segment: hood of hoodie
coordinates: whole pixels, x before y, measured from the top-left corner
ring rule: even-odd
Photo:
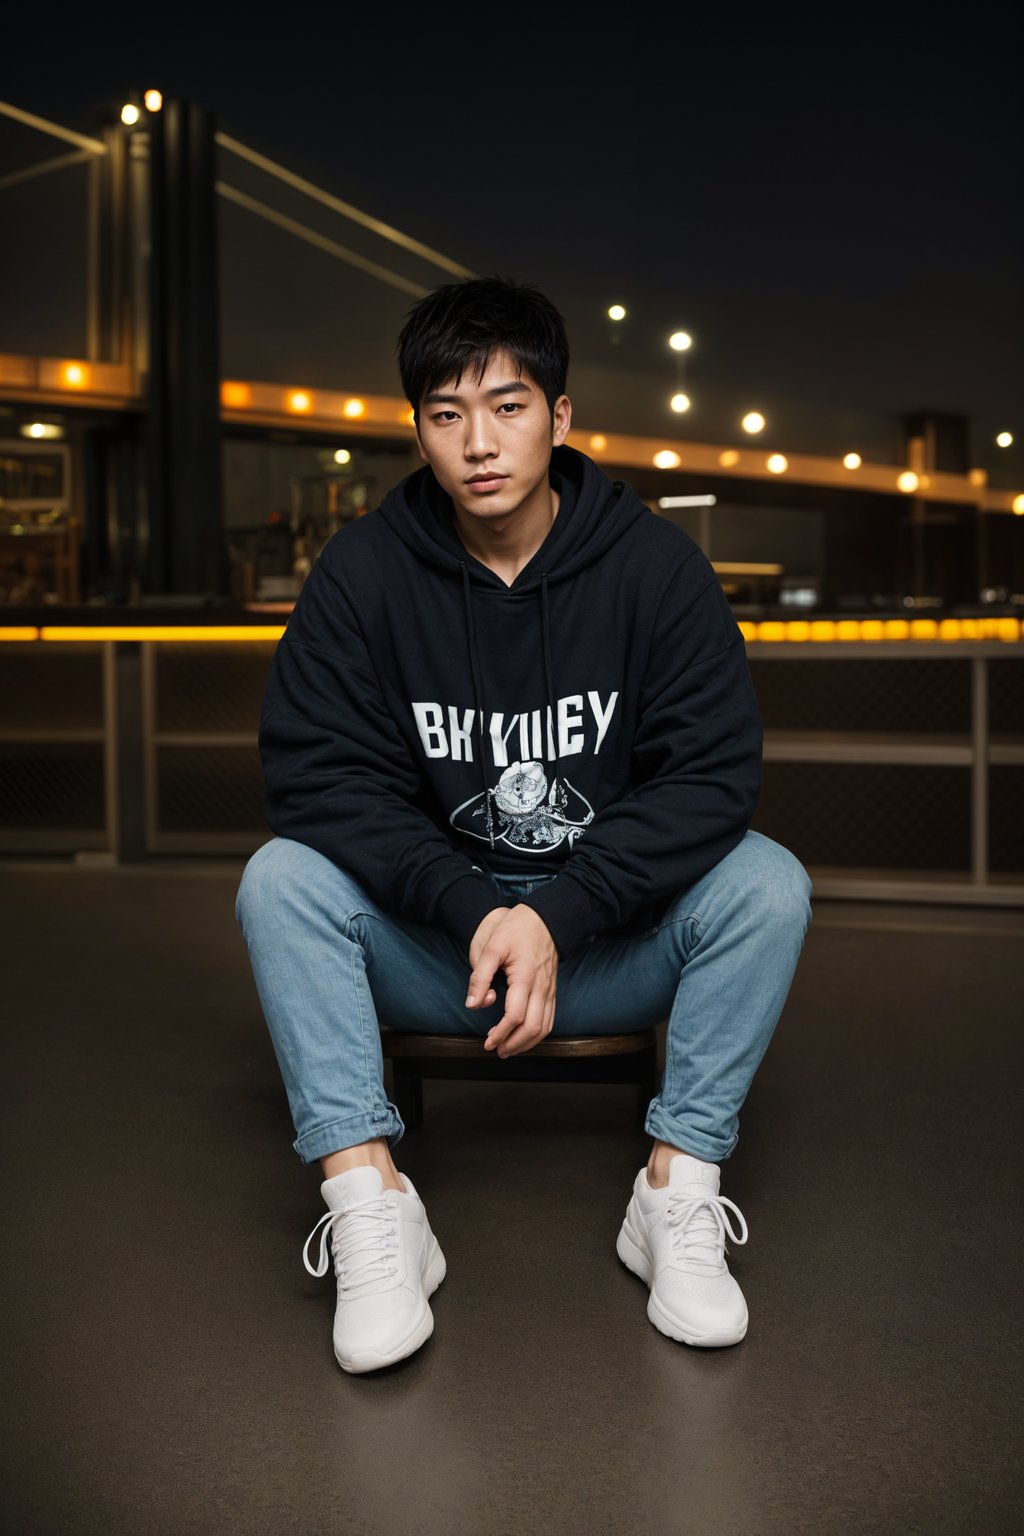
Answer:
[[[428,465],[408,476],[386,495],[378,511],[398,538],[424,560],[461,577],[468,658],[473,679],[479,746],[478,757],[490,848],[494,848],[493,810],[488,789],[483,726],[487,713],[474,618],[473,586],[480,588],[476,601],[485,600],[488,588],[502,593],[537,594],[537,620],[541,628],[548,708],[555,717],[557,693],[551,652],[549,589],[600,558],[631,529],[637,519],[653,514],[627,482],[613,481],[587,456],[565,444],[553,448],[548,479],[559,495],[559,510],[545,540],[510,586],[466,549],[457,531],[452,501]]]
[[[566,578],[601,556],[628,531],[638,517],[652,515],[633,489],[623,481],[611,481],[594,461],[566,444],[553,448],[548,479],[560,496],[559,511],[544,542],[516,578],[512,588],[518,593],[540,589],[545,576],[550,584]],[[458,535],[451,498],[439,484],[430,466],[423,466],[386,494],[379,511],[394,533],[423,559],[454,573],[464,566],[472,583],[510,591],[498,575],[468,552]]]

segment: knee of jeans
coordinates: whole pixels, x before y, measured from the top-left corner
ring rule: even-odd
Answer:
[[[751,886],[752,893],[765,914],[782,921],[787,925],[792,921],[802,922],[805,928],[812,918],[811,899],[813,886],[808,873],[800,861],[792,852],[781,845],[761,835],[758,842],[757,875]]]
[[[235,916],[240,925],[258,912],[277,907],[293,893],[307,898],[318,880],[326,874],[334,881],[342,881],[346,878],[343,872],[323,855],[308,846],[288,838],[274,837],[257,849],[245,866],[235,900]]]

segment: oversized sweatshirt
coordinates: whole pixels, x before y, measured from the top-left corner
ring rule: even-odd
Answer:
[[[275,834],[305,843],[354,876],[383,911],[448,932],[466,957],[477,926],[494,907],[512,905],[494,883],[494,872],[557,876],[518,899],[540,914],[563,960],[598,934],[638,935],[654,927],[673,899],[708,872],[742,840],[758,803],[763,734],[742,636],[713,568],[689,534],[650,510],[627,483],[610,479],[590,458],[566,445],[554,448],[548,477],[561,498],[547,537],[511,585],[469,553],[459,536],[451,502],[428,465],[404,478],[373,511],[345,526],[327,542],[305,583],[274,655],[263,702],[259,738],[268,825]]]

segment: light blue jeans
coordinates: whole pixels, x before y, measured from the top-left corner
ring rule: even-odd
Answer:
[[[250,956],[256,986],[285,1085],[297,1137],[293,1146],[304,1163],[381,1136],[394,1148],[404,1135],[405,1125],[384,1090],[380,1025],[409,1032],[486,1034],[503,1016],[507,983],[500,968],[493,980],[498,1001],[487,1009],[464,1007],[470,964],[451,935],[386,914],[350,874],[302,843],[275,836],[247,861],[234,909]],[[799,860],[776,842],[749,829],[741,843],[703,878],[677,896],[656,928],[635,937],[597,934],[559,966],[553,1035],[572,1036],[646,1029],[668,1017],[665,1070],[659,1093],[647,1108],[645,1131],[710,1163],[727,1159],[738,1142],[738,1115],[785,1003],[811,917],[811,882]],[[555,875],[495,877],[508,905]]]

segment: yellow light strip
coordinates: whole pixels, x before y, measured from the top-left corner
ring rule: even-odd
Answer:
[[[738,627],[747,642],[948,642],[996,640],[1010,643],[1024,640],[1024,622],[1012,617],[948,619],[858,619],[836,620],[738,621]],[[218,643],[278,641],[285,632],[285,626],[269,625],[224,626],[154,625],[150,626],[0,626],[0,641],[45,641],[58,642],[119,641],[208,642]]]
[[[895,642],[904,641],[949,643],[967,640],[997,640],[1014,643],[1024,637],[1024,624],[1014,617],[935,619],[766,621],[756,622],[739,621],[739,628],[747,642]]]
[[[36,632],[42,641],[71,642],[93,641],[254,642],[280,640],[286,626],[267,625],[215,626],[163,625],[141,626],[92,626],[43,626]]]

